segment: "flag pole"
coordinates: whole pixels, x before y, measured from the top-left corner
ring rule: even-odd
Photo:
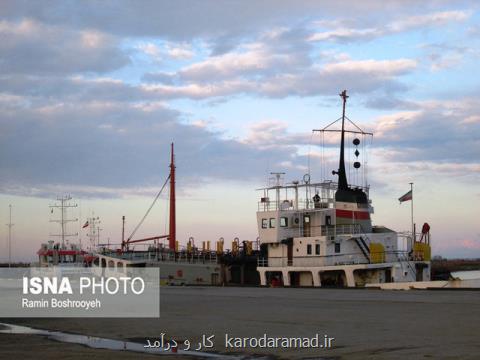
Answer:
[[[413,182],[410,182],[411,190],[411,223],[412,237],[414,243],[416,241],[415,236],[414,225],[413,208]]]

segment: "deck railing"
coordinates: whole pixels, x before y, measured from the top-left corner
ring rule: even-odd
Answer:
[[[294,200],[280,201],[280,203],[274,200],[263,202],[261,201],[257,203],[258,210],[259,212],[266,211],[284,210],[297,211],[297,209],[294,208],[295,204]],[[298,202],[298,211],[306,210],[325,209],[329,208],[333,208],[334,200],[333,198],[325,198],[318,202],[314,202],[313,200],[305,201],[307,200],[301,200]]]
[[[216,252],[191,252],[183,251],[175,253],[175,252],[140,251],[139,251],[133,252],[125,252],[121,253],[113,252],[108,252],[101,255],[113,257],[119,259],[133,261],[161,261],[172,262],[195,263],[217,263],[217,256]]]
[[[259,267],[280,267],[297,266],[301,267],[322,266],[352,265],[357,264],[369,264],[370,262],[360,256],[360,252],[356,253],[339,254],[321,255],[310,255],[305,257],[289,259],[285,257],[280,258],[258,258],[257,265]],[[409,268],[413,269],[410,256],[407,251],[385,251],[385,263],[398,262],[406,263]]]
[[[339,235],[363,235],[362,230],[360,224],[349,224],[347,225],[325,226],[315,226],[305,227],[299,226],[295,228],[280,228],[282,232],[282,237],[286,238],[307,237],[326,236],[330,241],[331,237],[335,237]]]

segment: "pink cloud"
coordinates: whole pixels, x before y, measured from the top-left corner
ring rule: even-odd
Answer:
[[[480,250],[480,240],[466,239],[462,241],[461,240],[461,245],[465,248],[475,250]]]

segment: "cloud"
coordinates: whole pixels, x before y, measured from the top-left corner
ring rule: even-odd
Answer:
[[[392,94],[384,94],[382,95],[373,95],[368,97],[364,102],[365,106],[368,108],[386,110],[415,110],[420,106],[415,102],[406,100],[399,98]]]
[[[270,54],[262,49],[251,49],[245,52],[234,52],[212,57],[200,62],[188,66],[180,70],[177,75],[181,81],[192,82],[192,81],[203,82],[209,82],[213,79],[218,80],[229,78],[241,75],[260,73],[271,67],[274,61],[274,54]]]
[[[34,104],[44,104],[42,105],[70,102],[97,101],[101,102],[112,101],[124,101],[129,102],[155,100],[159,100],[157,95],[146,90],[144,86],[128,84],[121,80],[105,77],[86,78],[82,76],[54,76],[8,75],[0,76],[2,83],[2,91],[6,94],[21,96]]]
[[[398,59],[394,60],[358,60],[356,61],[352,60],[328,64],[322,69],[327,73],[362,73],[369,74],[380,77],[388,77],[405,74],[413,70],[417,65],[416,61],[409,59]]]
[[[166,46],[166,52],[169,57],[173,59],[178,59],[183,60],[192,58],[194,56],[194,52],[189,44],[185,43],[175,44],[177,43],[168,43]]]
[[[1,184],[0,189],[0,193],[19,196],[24,196],[42,198],[53,198],[61,194],[75,194],[75,197],[81,198],[100,199],[111,199],[143,196],[152,197],[158,193],[161,184],[154,184],[150,187],[106,187],[82,185],[64,184],[52,184],[40,183],[31,185],[22,182],[20,183]]]
[[[463,163],[479,164],[477,158],[480,151],[480,123],[476,121],[480,109],[475,99],[471,98],[445,101],[425,101],[417,104],[420,108],[416,110],[399,112],[377,118],[375,126],[375,142],[377,146],[396,149],[395,154],[388,159],[405,162],[420,161],[426,161],[465,164]],[[476,172],[479,168],[469,169]]]
[[[247,135],[244,139],[240,140],[244,143],[263,149],[268,149],[275,152],[275,148],[285,149],[287,147],[291,148],[292,153],[296,153],[296,148],[293,146],[302,146],[309,145],[311,140],[311,135],[302,133],[292,133],[288,131],[288,125],[286,122],[277,120],[266,120],[264,121],[256,122],[249,127]]]
[[[384,34],[384,32],[374,28],[370,29],[355,29],[343,28],[339,28],[334,30],[315,33],[310,36],[308,40],[311,41],[333,41],[342,42],[364,40],[370,40],[374,38],[378,37]]]
[[[182,124],[179,120],[179,113],[161,104],[113,102],[97,102],[55,104],[54,106],[30,107],[17,106],[12,112],[1,109],[3,115],[0,119],[0,192],[5,193],[49,197],[69,188],[86,197],[115,197],[143,193],[161,183],[168,172],[169,143],[174,140],[176,147],[178,176],[180,185],[199,182],[203,179],[260,180],[264,173],[266,164],[277,166],[288,158],[294,163],[305,164],[305,158],[297,153],[296,149],[288,146],[278,146],[274,153],[253,145],[236,140],[221,138],[221,134],[212,132],[203,126]]]
[[[463,121],[462,119],[461,124],[479,124],[480,122],[480,115],[475,114],[473,115],[467,116]]]
[[[389,25],[376,27],[362,28],[350,28],[346,27],[340,22],[327,22],[315,23],[319,25],[335,26],[335,29],[313,33],[309,38],[309,41],[325,41],[344,42],[367,41],[384,36],[413,30],[421,28],[426,30],[426,28],[443,26],[453,22],[461,22],[467,20],[472,14],[468,11],[450,11],[436,12],[428,14],[410,16],[391,21]]]
[[[66,76],[60,73],[46,77],[28,73],[2,76],[3,90],[13,95],[31,96],[33,101],[40,97],[71,102],[76,101],[159,101],[177,98],[212,99],[242,94],[258,95],[273,98],[282,98],[290,96],[314,96],[334,93],[347,82],[353,93],[368,93],[381,89],[391,92],[403,91],[407,88],[398,79],[416,69],[417,61],[409,59],[379,60],[352,60],[343,55],[324,53],[325,63],[313,63],[310,55],[311,45],[304,41],[304,29],[277,28],[261,34],[258,41],[240,45],[235,51],[197,61],[172,72],[147,73],[143,77],[144,83],[132,85],[114,78],[104,77]],[[156,44],[142,42],[139,46],[142,51],[161,57],[163,52]]]
[[[319,2],[304,0],[278,2],[274,0],[258,2],[253,6],[245,6],[244,1],[231,1],[223,3],[213,0],[200,2],[188,0],[180,0],[168,6],[158,1],[136,1],[126,0],[114,3],[90,1],[67,3],[60,0],[52,0],[47,7],[42,4],[24,0],[2,1],[2,15],[8,19],[17,19],[21,17],[29,17],[40,22],[61,26],[68,26],[80,29],[89,28],[121,37],[162,37],[176,41],[187,41],[200,37],[218,39],[217,45],[227,43],[251,33],[281,25],[292,20],[298,22],[317,17],[376,18],[379,12],[384,14],[386,19],[391,20],[392,14],[398,17],[409,16],[428,11],[437,1],[405,1],[389,4],[387,11],[384,3],[375,0],[334,2]]]
[[[466,45],[456,44],[450,44],[443,42],[438,43],[432,43],[422,44],[418,46],[421,49],[426,53],[427,60],[430,64],[430,69],[432,72],[436,72],[458,66],[466,61],[469,57],[478,58],[480,53],[475,47],[470,47]]]
[[[462,62],[463,58],[464,57],[459,54],[448,54],[450,55],[445,55],[437,57],[432,63],[430,69],[434,72],[446,69],[457,66]]]
[[[179,60],[186,60],[191,58],[194,56],[194,52],[191,47],[191,45],[187,43],[178,43],[168,42],[161,46],[151,42],[142,42],[135,47],[156,61],[160,61],[163,58],[169,58]]]
[[[408,101],[409,84],[403,80],[423,65],[418,58],[364,55],[353,56],[326,42],[374,38],[383,35],[465,21],[470,14],[466,11],[422,11],[439,5],[425,2],[412,8],[412,3],[391,4],[387,15],[383,3],[373,1],[341,3],[291,2],[262,2],[248,8],[241,2],[177,2],[170,6],[155,2],[125,2],[121,5],[104,2],[65,3],[53,1],[47,6],[29,2],[2,2],[0,58],[0,181],[3,192],[45,195],[70,186],[83,194],[111,196],[157,185],[167,169],[167,145],[174,139],[178,148],[179,171],[186,182],[204,178],[249,179],[261,177],[267,164],[301,174],[306,163],[303,147],[310,143],[311,133],[291,133],[287,123],[280,118],[253,123],[244,139],[229,139],[203,122],[188,124],[188,114],[170,107],[173,99],[207,100],[201,105],[221,102],[230,97],[244,95],[274,99],[331,96],[347,85],[351,94],[372,94],[366,105],[374,108],[406,110],[378,119],[376,143],[384,152],[385,159],[390,154],[399,162],[446,162],[434,170],[447,172],[476,171],[475,154],[480,152],[478,146],[478,109],[473,101],[425,103]],[[452,66],[452,57],[431,58],[432,67]],[[136,56],[153,59],[145,68],[136,63]],[[390,25],[383,27],[376,25],[377,16]],[[227,114],[222,114],[221,123],[232,121]],[[319,19],[313,32],[310,24]],[[314,154],[311,161],[321,161]],[[380,95],[389,94],[388,101]]]
[[[416,61],[408,59],[384,60],[351,60],[306,67],[300,71],[296,71],[294,62],[288,64],[284,63],[286,72],[279,74],[269,74],[268,58],[264,63],[261,57],[246,56],[237,58],[237,61],[223,61],[229,55],[223,55],[221,61],[204,61],[181,70],[175,75],[169,75],[170,79],[175,79],[166,84],[164,73],[159,74],[158,79],[165,84],[153,84],[145,87],[148,91],[167,98],[177,98],[182,97],[198,99],[227,96],[238,94],[249,94],[275,98],[283,98],[289,96],[306,96],[331,95],[348,83],[352,93],[367,93],[383,89],[393,92],[405,90],[405,86],[396,78],[412,71],[416,68]],[[156,74],[150,74],[148,80],[155,80]]]
[[[446,177],[458,180],[465,180],[472,183],[480,181],[480,164],[476,163],[466,163],[448,162],[444,161],[440,162],[427,160],[411,161],[406,162],[401,159],[396,159],[393,155],[400,153],[402,151],[393,151],[385,154],[382,149],[375,149],[375,153],[387,155],[383,157],[379,156],[381,163],[373,166],[378,170],[382,169],[385,173],[408,174],[412,177],[433,176],[438,176],[442,178]]]
[[[278,27],[260,33],[255,40],[241,43],[229,52],[211,56],[182,67],[172,72],[148,73],[142,78],[150,83],[146,88],[151,92],[167,98],[182,98],[203,99],[243,94],[258,95],[273,98],[281,98],[289,96],[313,96],[335,93],[347,83],[354,93],[367,93],[381,89],[391,92],[403,91],[407,88],[399,81],[399,77],[410,73],[416,69],[418,61],[404,58],[385,60],[372,59],[354,60],[346,54],[333,51],[322,51],[315,57],[311,56],[314,49],[313,44],[307,40],[309,31],[303,27]]]
[[[155,60],[161,60],[161,58],[162,50],[156,44],[152,43],[141,43],[136,47],[140,50],[147,55],[151,57]]]
[[[423,27],[421,28],[436,26],[442,26],[452,22],[461,22],[467,20],[472,14],[468,11],[461,11],[458,10],[454,11],[450,11],[436,12],[428,14],[412,16],[394,22],[388,27],[394,32],[400,32],[418,28]]]
[[[480,250],[480,240],[467,239],[460,241],[461,246],[464,248],[472,250]]]
[[[4,20],[0,21],[0,36],[2,40],[0,44],[0,74],[12,74],[55,75],[85,72],[92,72],[101,73],[117,69],[128,64],[130,60],[126,54],[118,48],[118,40],[113,36],[91,29],[74,30],[64,27],[41,23],[35,20],[26,18],[16,21],[10,21]]]
[[[193,63],[180,69],[176,74],[178,81],[186,83],[196,82],[201,83],[212,82],[212,79],[219,81],[223,79],[231,79],[240,76],[249,78],[259,76],[265,76],[269,74],[280,74],[288,71],[301,70],[311,65],[311,61],[309,56],[312,46],[305,41],[305,30],[301,28],[275,28],[259,34],[257,41],[241,43],[229,52],[210,56],[204,60]]]
[[[289,96],[313,96],[334,93],[348,83],[354,93],[370,93],[381,89],[390,93],[404,91],[408,88],[398,78],[417,69],[417,61],[410,59],[381,60],[377,59],[329,59],[326,51],[320,52],[320,57],[315,57],[313,44],[308,41],[311,31],[303,20],[292,26],[277,25],[267,29],[265,25],[257,35],[238,39],[237,45],[227,52],[216,53],[175,70],[150,71],[141,77],[148,85],[107,84],[93,88],[107,90],[99,94],[101,100],[124,94],[149,99],[172,99],[177,98],[212,99],[241,94],[257,95],[274,98],[283,98]],[[56,17],[39,9],[33,15],[31,7],[6,7],[10,18],[23,14],[22,20],[4,20],[6,30],[15,24],[13,32],[10,67],[5,73],[38,76],[52,71],[59,83],[68,79],[57,79],[63,74],[87,72],[91,71],[102,72],[118,69],[130,63],[126,50],[120,46],[119,37],[124,33],[117,28],[116,21],[121,22],[128,28],[131,14],[125,14],[105,24],[98,21],[109,6],[99,5],[94,13],[96,17],[84,18],[83,12],[91,6],[87,3],[79,9],[74,21],[68,28],[62,16]],[[133,47],[157,61],[166,57],[178,60],[191,60],[194,54],[191,43],[183,40],[181,34],[161,33],[156,24],[146,24],[142,22],[140,26],[146,26],[141,34],[161,36],[161,41],[141,41]],[[447,21],[459,21],[468,17],[467,12],[451,11],[410,17],[393,23],[395,29],[412,28],[421,24],[437,25]],[[45,53],[45,60],[42,66],[42,57],[30,56],[36,63],[16,64],[13,60],[21,50],[23,40],[33,55],[37,50],[32,44],[36,42],[40,43],[38,51]],[[214,48],[221,45],[218,40],[228,35],[218,32],[202,21],[203,31],[188,39],[202,38]],[[279,20],[292,9],[290,5],[283,5],[271,11],[271,19]],[[131,11],[145,12],[156,5],[144,4]],[[331,4],[322,7],[336,13],[338,7]],[[141,36],[136,29],[130,29],[129,37]],[[58,14],[70,13],[60,3]],[[38,42],[36,37],[46,37],[52,41]],[[372,32],[368,29],[360,31],[364,35]],[[80,51],[98,51],[84,55]],[[324,26],[337,23],[323,21]],[[86,97],[90,96],[91,92],[82,91]],[[59,49],[67,49],[60,54],[55,53]],[[174,7],[161,13],[178,10]],[[24,40],[19,34],[28,33]],[[81,87],[88,88],[85,80]],[[180,41],[168,41],[170,37]],[[219,6],[218,12],[226,10]],[[372,2],[371,8],[378,7]],[[447,58],[444,63],[450,63]],[[357,7],[352,5],[350,10]]]

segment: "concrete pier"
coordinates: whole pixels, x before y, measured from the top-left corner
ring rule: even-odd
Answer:
[[[370,289],[284,288],[179,287],[161,287],[161,316],[157,319],[1,319],[5,322],[23,324],[34,327],[122,339],[156,338],[162,333],[175,339],[188,339],[199,342],[203,334],[215,334],[217,352],[225,352],[224,341],[225,334],[242,337],[258,337],[264,334],[280,337],[327,335],[335,338],[333,349],[243,349],[242,353],[268,353],[284,359],[319,358],[358,359],[393,359],[448,358],[477,359],[479,354],[478,335],[478,320],[480,316],[480,291],[450,290],[427,290],[389,291]],[[22,352],[35,351],[26,346]],[[50,347],[61,346],[52,341]]]

